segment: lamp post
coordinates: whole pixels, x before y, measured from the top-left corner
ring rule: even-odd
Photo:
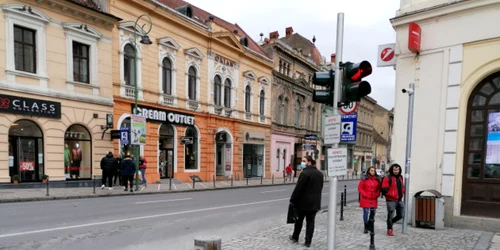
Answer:
[[[152,28],[152,22],[151,17],[147,14],[141,14],[137,19],[134,24],[134,28],[136,29],[134,33],[134,38],[133,42],[136,52],[138,47],[137,44],[137,38],[139,32],[141,36],[140,44],[151,45],[152,43],[148,35]],[[137,51],[134,57],[134,100],[135,98],[134,106],[134,110],[133,112],[136,116],[138,105],[138,93],[137,70],[138,66],[137,61]],[[134,150],[135,159],[134,159],[136,167],[135,175],[136,177],[135,190],[138,191],[139,178],[138,174],[139,170],[140,146],[141,145],[135,145]],[[140,26],[139,27],[139,22],[142,17],[147,17],[147,22]]]

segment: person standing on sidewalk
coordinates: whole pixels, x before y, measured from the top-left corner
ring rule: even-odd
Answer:
[[[130,192],[133,192],[133,185],[136,166],[130,154],[126,154],[121,163],[120,166],[121,171],[122,175],[123,184],[125,187],[124,191],[128,191],[128,183],[130,183]]]
[[[387,236],[394,236],[393,231],[393,224],[403,218],[404,214],[404,204],[402,200],[405,192],[405,188],[402,175],[401,174],[401,166],[398,163],[392,164],[389,170],[389,174],[383,179],[382,186],[382,193],[386,199],[388,216],[387,219]],[[397,216],[393,217],[393,216],[395,211]]]
[[[311,156],[307,156],[302,159],[301,165],[305,167],[299,177],[296,185],[289,202],[294,206],[297,212],[297,219],[294,226],[293,234],[288,237],[294,242],[298,242],[300,233],[302,229],[304,217],[306,220],[306,225],[305,246],[310,247],[312,240],[314,230],[315,218],[316,214],[321,208],[321,204],[323,185],[323,173],[317,169],[315,165],[316,163]]]
[[[286,178],[287,179],[290,181],[292,180],[292,177],[293,169],[291,165],[292,164],[287,164],[289,165],[285,168]]]
[[[147,183],[145,175],[146,170],[147,166],[147,161],[145,157],[144,156],[140,156],[139,163],[139,169],[141,173],[142,179],[142,184],[145,186],[147,186]]]
[[[368,168],[366,175],[362,176],[358,185],[358,190],[360,194],[361,199],[360,200],[360,206],[363,210],[364,234],[368,233],[369,228],[368,223],[368,218],[371,207],[376,211],[378,204],[378,200],[377,200],[380,195],[381,189],[381,182],[376,172],[376,168],[372,166]]]
[[[113,183],[112,180],[113,176],[116,171],[118,167],[118,161],[113,156],[112,152],[108,152],[108,154],[101,159],[100,168],[101,166],[102,172],[102,184],[101,189],[105,189],[106,180],[108,180],[109,186],[109,190],[112,190]]]

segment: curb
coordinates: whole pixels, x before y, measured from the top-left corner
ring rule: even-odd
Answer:
[[[194,189],[176,190],[154,191],[137,192],[129,193],[131,192],[123,193],[93,194],[84,195],[66,196],[31,197],[25,198],[19,198],[0,200],[0,204],[11,203],[29,202],[36,201],[64,200],[77,199],[95,198],[110,197],[122,196],[141,195],[152,195],[159,194],[176,193],[199,192],[207,191],[224,190],[233,189],[254,188],[263,187],[280,186],[295,185],[296,181],[292,183],[266,184],[258,185],[251,185],[247,186],[245,185],[241,186],[213,187],[209,187],[202,189]],[[350,179],[348,180],[339,180],[339,182],[357,180],[355,179]],[[329,181],[325,181],[325,183],[329,183]]]

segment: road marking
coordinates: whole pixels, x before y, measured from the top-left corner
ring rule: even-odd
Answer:
[[[199,183],[202,187],[207,188],[202,182],[199,182]]]
[[[5,238],[10,237],[41,233],[57,231],[72,229],[88,227],[119,223],[124,222],[134,221],[148,219],[164,217],[177,215],[195,213],[216,210],[254,205],[270,203],[287,200],[290,198],[280,198],[282,199],[277,199],[261,201],[257,202],[245,203],[230,205],[213,207],[191,210],[160,214],[154,215],[142,216],[123,219],[104,221],[99,222],[76,225],[43,229],[37,230],[20,232],[16,233],[4,234],[0,235],[0,238]]]
[[[287,191],[285,189],[281,189],[279,190],[275,190],[265,191],[260,192],[262,193],[267,193],[278,192]]]
[[[143,191],[145,187],[144,185],[143,185],[140,191]]]
[[[231,185],[223,181],[219,182],[227,186],[229,186]]]
[[[188,185],[188,186],[191,190],[193,187],[188,183],[184,183],[187,185]]]
[[[176,191],[177,189],[176,185],[172,183],[172,187],[173,186]]]
[[[181,198],[183,199],[179,199],[163,200],[149,201],[141,202],[137,202],[134,204],[142,204],[155,203],[170,202],[177,201],[192,200],[192,198]]]

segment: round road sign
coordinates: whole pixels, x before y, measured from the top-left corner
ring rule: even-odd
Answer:
[[[391,61],[394,57],[395,53],[393,48],[386,48],[381,51],[380,57],[382,61],[387,62]]]
[[[345,114],[347,114],[345,115],[354,113],[357,109],[358,105],[358,102],[350,102],[349,104],[341,107],[340,109],[341,113]]]

